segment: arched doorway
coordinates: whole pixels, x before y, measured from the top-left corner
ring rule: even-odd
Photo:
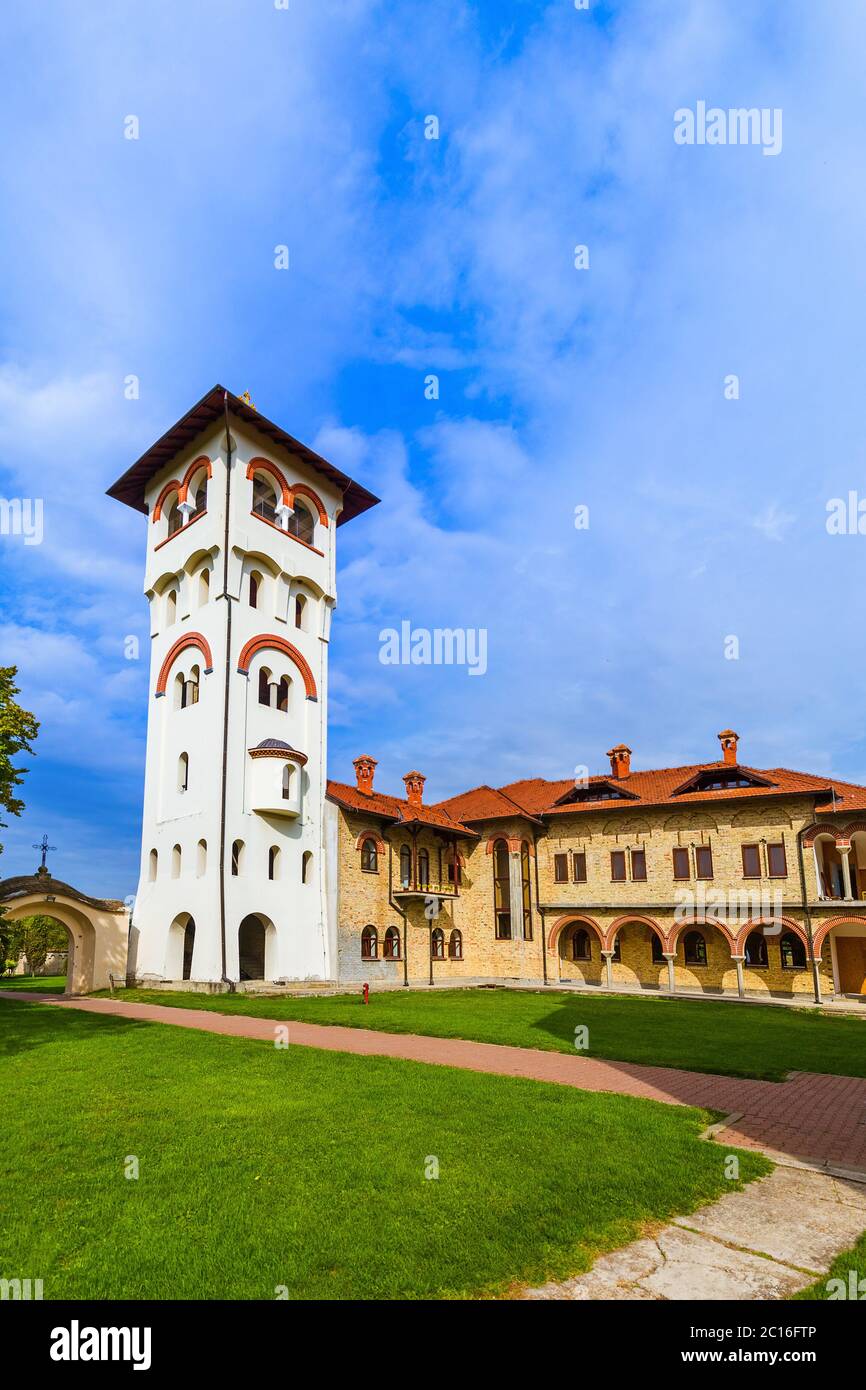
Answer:
[[[129,940],[129,917],[122,902],[92,898],[54,877],[47,871],[40,870],[34,874],[0,881],[0,900],[7,918],[14,920],[35,916],[49,916],[66,928],[69,938],[66,993],[78,995],[109,987],[111,981],[123,982],[126,976]]]
[[[239,928],[238,944],[239,958],[239,981],[256,981],[266,979],[265,970],[266,926],[257,914],[250,914],[243,919]]]
[[[194,953],[195,935],[195,921],[189,913],[181,913],[173,921],[169,929],[166,951],[165,976],[166,980],[191,980]]]

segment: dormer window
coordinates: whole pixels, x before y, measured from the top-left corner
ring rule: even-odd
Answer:
[[[609,781],[602,780],[573,788],[562,797],[557,800],[556,805],[579,804],[590,802],[601,802],[617,800],[633,800],[638,799],[635,793],[628,792]]]
[[[776,785],[769,780],[739,766],[705,768],[675,789],[672,795],[680,795],[695,792],[718,791],[726,791],[734,789],[767,788]]]

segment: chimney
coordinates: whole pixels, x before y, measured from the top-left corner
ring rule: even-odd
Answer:
[[[402,778],[406,787],[407,799],[410,805],[419,806],[423,805],[423,791],[426,777],[418,771],[412,771]]]
[[[377,760],[363,754],[354,760],[353,765],[356,771],[356,779],[357,789],[365,795],[371,795],[373,790],[373,781]]]
[[[611,772],[616,779],[626,779],[630,773],[630,760],[631,750],[626,744],[620,744],[608,751],[607,755],[610,759],[611,765]]]
[[[724,762],[726,765],[735,766],[738,762],[738,745],[739,735],[731,729],[722,730],[718,735],[722,749]]]

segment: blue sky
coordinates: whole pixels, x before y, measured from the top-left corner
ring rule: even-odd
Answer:
[[[117,5],[60,1],[6,15],[3,131],[0,493],[45,499],[44,543],[1,535],[0,662],[18,664],[23,700],[42,724],[25,791],[27,812],[4,833],[3,873],[33,868],[32,842],[49,833],[54,873],[98,895],[135,892],[147,693],[147,663],[124,660],[124,637],[146,638],[143,518],[104,496],[105,487],[215,381],[250,392],[260,409],[377,492],[383,505],[339,531],[339,605],[331,647],[330,775],[349,780],[359,751],[378,757],[377,785],[396,793],[409,767],[426,771],[431,801],[481,782],[606,770],[605,749],[624,739],[642,768],[716,757],[718,729],[739,729],[743,761],[866,779],[859,599],[866,535],[828,536],[827,501],[865,487],[862,377],[866,360],[862,76],[866,12],[845,2],[680,0],[530,3],[526,0],[306,0]],[[405,618],[417,626],[486,627],[489,669],[482,679],[456,668],[382,666],[378,634]],[[754,146],[679,146],[673,141],[674,111],[698,103],[783,110],[783,150],[772,158]],[[274,271],[274,245],[290,246],[291,270]],[[590,247],[590,269],[574,269],[574,245]],[[128,373],[141,378],[140,400],[123,398]],[[427,374],[440,376],[440,399],[424,399]],[[740,399],[725,400],[724,378],[739,375]],[[439,118],[440,140],[424,140],[424,118]],[[123,139],[126,116],[139,117],[140,139]],[[590,528],[575,530],[574,508],[589,506]],[[739,660],[724,657],[729,635],[739,638]]]

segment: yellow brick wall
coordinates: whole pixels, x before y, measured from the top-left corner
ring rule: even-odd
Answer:
[[[667,945],[678,929],[677,896],[687,889],[701,907],[692,856],[692,878],[681,883],[673,878],[673,848],[712,847],[713,879],[704,883],[707,907],[720,906],[720,916],[730,921],[738,908],[740,925],[774,903],[777,889],[782,913],[802,925],[796,833],[814,818],[804,799],[780,798],[767,807],[742,803],[627,812],[605,809],[554,818],[533,845],[533,827],[521,818],[478,826],[479,839],[460,842],[464,862],[459,897],[445,900],[436,923],[446,934],[446,959],[433,961],[433,980],[542,980],[546,948],[548,979],[602,984],[605,978],[599,940],[592,934],[592,961],[573,962],[568,928],[550,945],[543,940],[560,917],[584,912],[605,934],[617,919],[630,912],[657,922]],[[399,845],[411,837],[359,813],[340,812],[339,942],[341,979],[403,979],[404,962],[360,962],[360,932],[368,922],[378,927],[381,939],[386,925],[396,925],[407,939],[408,980],[423,983],[430,975],[430,925],[423,900],[399,899],[406,919],[388,902],[388,848],[380,858],[378,874],[363,873],[356,843],[361,830],[373,831],[392,847],[394,888],[399,882]],[[495,939],[492,854],[488,853],[489,840],[502,836],[513,844],[526,839],[537,854],[538,896],[534,853],[530,863],[533,939],[529,941]],[[685,965],[682,932],[676,948],[675,982],[681,989],[737,992],[737,977],[728,942],[721,931],[703,925],[707,949],[707,966]],[[612,963],[613,985],[668,988],[668,964],[652,963],[650,927],[632,920],[620,930],[621,961]],[[811,993],[811,970],[782,970],[777,935],[767,937],[769,969],[744,969],[744,985],[749,993]],[[742,845],[784,842],[788,875],[780,880],[767,877],[764,847],[761,880],[743,879]],[[638,848],[646,850],[647,881],[611,881],[610,850]],[[418,847],[428,847],[432,878],[438,878],[440,838],[426,829],[418,835]],[[587,882],[573,883],[570,856],[575,849],[586,852]],[[447,959],[447,938],[454,925],[463,933],[463,960]],[[569,853],[569,882],[555,882],[554,855]],[[824,988],[833,991],[829,943],[820,969]],[[810,900],[817,894],[811,851],[804,856]],[[730,894],[723,907],[713,895]]]

